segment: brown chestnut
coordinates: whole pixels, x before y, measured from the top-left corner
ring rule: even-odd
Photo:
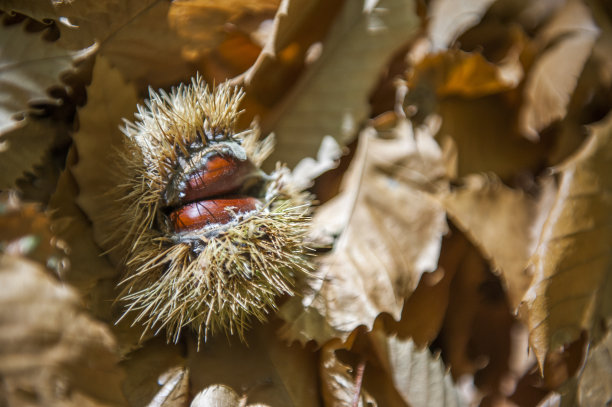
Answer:
[[[182,189],[180,200],[183,202],[191,202],[219,195],[235,192],[242,187],[247,179],[256,173],[256,167],[248,160],[241,160],[229,154],[219,154],[208,157],[203,167],[188,175]]]
[[[227,196],[229,197],[218,198],[189,203],[177,209],[170,213],[170,219],[175,231],[178,232],[196,230],[212,224],[224,224],[230,222],[234,217],[230,208],[237,214],[249,212],[255,209],[258,202],[257,198],[245,196]]]

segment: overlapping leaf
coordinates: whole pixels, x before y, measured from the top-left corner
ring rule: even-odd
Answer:
[[[44,41],[39,33],[28,33],[23,24],[0,25],[0,102],[0,187],[10,186],[25,171],[40,163],[43,156],[53,143],[55,129],[48,123],[25,118],[34,104],[58,104],[62,101],[50,95],[49,91],[54,88],[68,90],[67,86],[61,80],[62,75],[74,69],[74,63],[92,53],[93,48],[88,48],[78,52],[67,51],[56,44]]]
[[[373,129],[368,129],[362,133],[359,150],[346,178],[343,193],[335,200],[326,204],[317,215],[327,218],[326,206],[342,229],[331,253],[318,260],[318,278],[311,282],[312,292],[301,298],[293,299],[280,310],[286,322],[285,334],[288,338],[304,340],[316,339],[320,344],[334,337],[346,338],[359,324],[371,327],[376,317],[384,311],[399,319],[405,297],[413,291],[425,271],[433,271],[436,267],[442,236],[446,230],[444,211],[424,192],[440,186],[435,184],[446,172],[439,147],[427,132],[412,133],[411,125],[403,120],[396,129],[395,138],[388,140],[378,139]],[[329,230],[328,222],[322,222],[323,230]]]
[[[586,330],[590,337],[597,335],[600,319],[609,317],[612,312],[612,280],[610,276],[612,261],[609,245],[612,235],[611,219],[612,207],[612,182],[609,176],[612,160],[612,115],[592,128],[592,134],[581,149],[560,168],[560,182],[556,197],[540,236],[533,263],[535,273],[533,282],[525,296],[531,344],[541,365],[546,355],[557,348],[578,338],[581,331]]]
[[[116,346],[113,337],[104,325],[90,317],[79,305],[79,299],[75,292],[61,284],[47,273],[40,264],[18,257],[1,254],[0,259],[0,330],[0,373],[3,383],[3,392],[0,396],[0,403],[7,405],[19,405],[46,406],[54,405],[77,406],[127,406],[120,387],[122,375],[117,365]]]
[[[281,159],[292,166],[305,156],[314,156],[322,138],[329,134],[344,144],[354,138],[360,124],[368,115],[367,99],[385,63],[400,46],[408,42],[417,31],[420,21],[416,14],[416,4],[410,0],[381,0],[376,2],[358,1],[346,2],[325,41],[320,57],[311,66],[294,89],[293,93],[277,113],[277,119],[263,125],[264,130],[273,130],[277,137],[277,146],[271,161]]]

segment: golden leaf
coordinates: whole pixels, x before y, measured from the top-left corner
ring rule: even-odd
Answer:
[[[600,319],[612,315],[612,281],[610,274],[612,259],[608,244],[612,238],[612,221],[610,223],[612,182],[609,174],[612,169],[612,115],[592,127],[592,134],[579,151],[560,168],[560,182],[556,197],[539,237],[537,248],[532,263],[534,270],[534,279],[524,298],[532,346],[541,366],[546,355],[557,348],[578,338],[582,330],[586,330],[590,337],[597,336]]]

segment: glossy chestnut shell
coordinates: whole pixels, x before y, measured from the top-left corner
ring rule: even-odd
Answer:
[[[206,158],[202,165],[187,175],[180,185],[178,206],[173,208],[168,215],[175,232],[185,232],[197,230],[213,224],[225,224],[233,220],[236,215],[256,210],[259,199],[240,193],[245,184],[260,172],[248,159],[242,160],[229,153],[214,153]]]

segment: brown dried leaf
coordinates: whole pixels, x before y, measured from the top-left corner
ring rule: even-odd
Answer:
[[[221,2],[210,0],[180,0],[172,2],[168,15],[170,25],[186,43],[182,45],[183,56],[187,59],[196,60],[221,44],[227,36],[227,25],[231,25],[234,30],[244,30],[248,32],[255,32],[259,26],[264,20],[272,18],[279,5],[280,0],[267,0],[263,1],[249,0],[233,0]]]
[[[21,258],[4,255],[0,255],[0,330],[0,374],[3,384],[3,392],[0,404],[10,405],[48,406],[53,405],[76,406],[127,406],[120,387],[122,372],[117,366],[116,345],[107,327],[91,318],[79,305],[78,296],[71,289],[61,285],[38,264]]]
[[[520,173],[533,172],[540,167],[545,160],[547,147],[544,143],[535,144],[520,137],[516,124],[517,106],[503,94],[499,94],[471,100],[461,100],[457,98],[448,98],[440,102],[438,113],[442,118],[442,125],[438,135],[443,139],[449,136],[456,142],[458,153],[458,176],[462,177],[470,174],[482,172],[493,172],[503,180],[513,179]]]
[[[412,340],[402,340],[395,337],[383,337],[379,331],[372,338],[373,345],[382,361],[386,371],[392,380],[393,385],[406,403],[412,407],[457,407],[463,405],[458,392],[454,385],[453,381],[442,360],[438,357],[433,357],[428,348],[418,349]]]
[[[248,347],[236,338],[212,337],[196,351],[196,344],[194,340],[190,341],[188,349],[188,366],[191,376],[191,392],[196,394],[201,391],[217,385],[227,386],[235,391],[245,400],[245,404],[260,403],[272,406],[319,406],[319,399],[315,361],[311,352],[296,344],[289,348],[275,336],[270,326],[260,326],[247,333],[246,340]]]
[[[71,0],[67,1],[63,0],[0,0],[0,9],[10,12],[18,12],[42,22],[52,19],[57,20],[61,17],[67,18],[84,16],[93,12],[106,12],[115,7],[119,0],[107,0],[102,2],[95,0]]]
[[[597,337],[600,318],[612,316],[612,280],[609,275],[612,260],[609,245],[612,235],[610,216],[612,212],[612,181],[609,176],[612,166],[612,114],[592,128],[590,137],[576,154],[560,167],[560,183],[555,200],[542,230],[532,264],[534,268],[534,279],[524,299],[531,343],[541,367],[546,355],[563,345],[577,339],[581,331],[586,330],[590,337]]]
[[[432,357],[428,348],[418,349],[411,339],[402,340],[393,335],[389,336],[377,326],[373,331],[365,335],[358,335],[353,343],[345,346],[351,350],[347,353],[337,341],[330,342],[322,350],[321,376],[325,399],[328,405],[350,405],[357,391],[360,390],[363,406],[368,402],[375,405],[401,407],[426,407],[441,406],[450,407],[464,405],[450,375],[440,357]],[[359,390],[357,377],[360,373],[364,376]]]
[[[435,97],[440,98],[452,96],[458,96],[468,98],[475,98],[503,92],[512,89],[515,84],[503,78],[499,67],[489,62],[480,53],[469,53],[459,50],[451,50],[434,54],[430,54],[418,63],[408,83],[410,93],[424,94],[430,87],[429,92],[434,92]]]
[[[346,2],[324,43],[321,55],[309,68],[286,101],[277,111],[274,118],[261,124],[264,132],[274,131],[277,137],[277,148],[269,161],[282,160],[292,167],[303,157],[315,155],[322,138],[330,134],[342,144],[354,138],[360,124],[368,116],[368,97],[380,73],[394,51],[412,38],[420,23],[414,2],[402,0],[381,0],[376,2],[360,1]]]
[[[302,298],[293,298],[281,308],[280,313],[287,322],[284,334],[288,339],[306,341],[314,338],[320,345],[333,337],[345,338],[359,325],[371,327],[376,317],[384,311],[399,319],[405,298],[415,289],[423,273],[436,268],[442,236],[446,231],[444,212],[427,194],[445,174],[441,151],[426,128],[414,135],[409,121],[402,121],[395,130],[394,138],[387,140],[379,138],[371,127],[362,133],[358,151],[346,177],[342,194],[337,199],[343,200],[343,207],[339,208],[331,201],[321,208],[325,218],[325,207],[332,208],[344,229],[336,242],[332,252],[318,259],[319,278],[311,281],[311,291]],[[443,188],[445,184],[441,182],[437,187]]]
[[[601,342],[591,349],[585,365],[580,375],[578,382],[577,397],[579,406],[606,406],[612,404],[612,331],[608,332]]]
[[[469,28],[477,24],[494,0],[472,0],[459,2],[451,0],[433,0],[428,9],[429,20],[428,35],[431,42],[431,47],[433,52],[446,49],[465,31]]]
[[[67,49],[80,49],[95,43],[98,47],[99,54],[103,56],[128,79],[138,85],[139,89],[145,90],[148,86],[157,87],[168,86],[195,74],[196,68],[192,63],[181,58],[182,46],[188,44],[169,26],[168,14],[172,3],[162,0],[127,0],[109,4],[109,8],[93,7],[83,14],[70,19],[71,27],[63,26],[58,44]]]
[[[326,406],[345,406],[354,405],[354,401],[357,393],[359,392],[358,407],[376,407],[378,404],[364,387],[358,388],[356,381],[357,370],[350,365],[339,360],[336,354],[337,349],[345,349],[339,341],[332,341],[323,346],[321,353],[319,371],[323,399]]]
[[[4,253],[17,256],[26,257],[58,273],[62,273],[65,265],[65,252],[69,251],[64,242],[57,240],[50,229],[50,218],[41,211],[38,205],[30,203],[21,203],[15,195],[9,195],[1,194],[0,199],[0,250]]]
[[[29,118],[23,119],[32,108],[32,104],[60,104],[60,100],[50,95],[48,91],[54,88],[68,91],[68,86],[61,82],[60,76],[73,70],[74,63],[90,55],[95,49],[90,48],[77,52],[66,51],[56,44],[44,41],[39,33],[30,33],[25,31],[24,24],[15,24],[10,26],[0,25],[0,90],[0,164],[0,187],[6,188],[12,186],[16,179],[42,161],[44,155],[53,143],[55,134],[62,129],[58,126],[53,126],[47,121],[36,120]]]
[[[519,190],[515,190],[504,186],[496,177],[485,177],[481,175],[473,175],[465,178],[463,186],[440,198],[449,216],[481,251],[490,262],[494,272],[500,274],[506,286],[512,309],[517,308],[531,281],[532,276],[527,270],[528,261],[535,247],[534,237],[531,232],[531,228],[538,216],[538,201]],[[543,200],[553,193],[551,187],[543,190]]]
[[[525,101],[521,107],[519,115],[519,123],[521,131],[525,136],[531,139],[537,139],[539,132],[553,122],[564,117],[572,94],[576,86],[580,74],[592,50],[599,33],[587,6],[578,0],[571,0],[559,11],[542,31],[536,41],[541,42],[541,48],[545,50],[531,69],[526,79],[524,91]]]
[[[106,59],[98,57],[93,73],[92,83],[88,88],[88,104],[83,108],[78,110],[80,128],[73,138],[78,155],[78,161],[71,169],[79,189],[79,196],[77,202],[93,223],[95,240],[101,247],[113,231],[108,229],[108,223],[103,220],[102,216],[110,198],[107,193],[114,187],[115,179],[113,169],[116,165],[115,155],[117,150],[122,144],[122,137],[119,127],[122,123],[122,118],[126,117],[131,118],[136,108],[137,98],[134,88],[130,83],[126,83],[119,71],[110,67]]]
[[[146,343],[142,348],[129,354],[121,364],[126,371],[127,377],[123,384],[124,391],[131,406],[164,407],[187,407],[189,400],[189,372],[185,367],[186,361],[182,355],[183,351],[182,347],[166,344],[161,338],[155,338]]]
[[[70,169],[66,169],[60,176],[55,192],[52,196],[49,205],[52,215],[52,228],[54,233],[65,241],[70,248],[69,256],[70,266],[62,275],[62,280],[68,282],[79,291],[87,306],[93,314],[100,318],[107,319],[108,317],[102,309],[107,309],[107,306],[99,307],[94,303],[98,294],[93,293],[101,288],[100,283],[104,280],[111,279],[117,276],[118,272],[102,254],[102,250],[95,242],[93,238],[93,230],[90,222],[77,205],[78,187]],[[74,166],[76,152],[73,147],[68,154],[67,167]],[[111,298],[104,298],[104,302],[108,303]]]

